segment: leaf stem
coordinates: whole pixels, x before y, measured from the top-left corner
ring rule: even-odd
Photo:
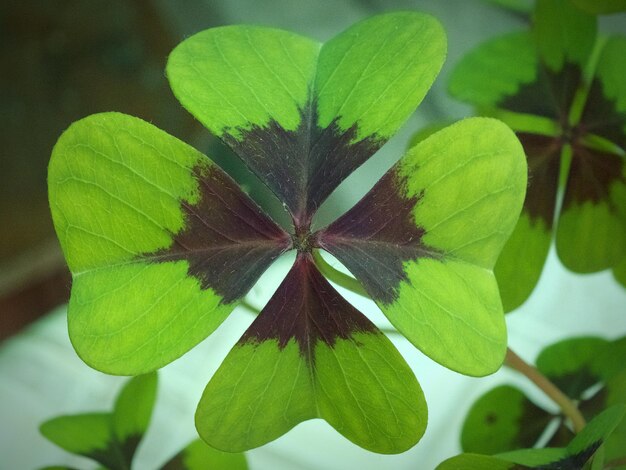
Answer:
[[[571,420],[575,432],[578,433],[583,429],[586,423],[584,418],[574,402],[559,389],[546,377],[542,374],[534,367],[527,363],[508,347],[507,349],[505,364],[523,374],[537,386],[551,399],[560,407],[563,414]]]
[[[320,271],[327,279],[344,288],[363,297],[371,298],[359,282],[354,278],[336,269],[325,260],[319,252],[319,250],[313,250],[313,257],[316,265]]]

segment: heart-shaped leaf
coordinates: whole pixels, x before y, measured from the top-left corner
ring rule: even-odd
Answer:
[[[119,374],[138,374],[161,367],[189,350],[219,326],[270,263],[289,246],[289,236],[258,209],[231,179],[199,152],[138,118],[115,113],[91,116],[75,123],[63,134],[55,146],[49,168],[49,189],[53,219],[73,277],[72,295],[68,309],[69,332],[74,347],[85,362],[105,372]]]
[[[310,255],[300,255],[289,273],[269,302],[226,358],[205,389],[196,414],[196,425],[202,438],[216,448],[231,452],[260,446],[282,435],[301,421],[317,417],[324,419],[347,438],[364,448],[381,453],[397,453],[412,447],[424,433],[427,417],[423,394],[412,372],[390,341],[366,318],[343,299],[317,270]]]
[[[398,330],[427,355],[449,368],[471,375],[484,375],[494,372],[502,362],[506,347],[506,333],[498,291],[492,269],[499,252],[515,224],[523,198],[526,171],[522,148],[507,127],[494,120],[474,118],[460,122],[434,134],[411,149],[354,208],[321,232],[319,244],[337,257],[356,277]]]
[[[430,16],[417,13],[403,12],[380,15],[360,22],[323,45],[288,32],[258,27],[232,26],[207,30],[184,41],[170,55],[167,72],[173,91],[182,104],[212,132],[224,140],[287,206],[297,224],[308,225],[316,209],[345,177],[372,155],[405,121],[420,103],[442,65],[446,47],[445,36],[439,23]]]
[[[109,468],[123,468],[125,461],[120,461],[117,455],[119,450],[116,446],[112,434],[112,422],[110,413],[89,413],[77,415],[61,416],[44,422],[39,428],[42,435],[58,446],[69,452],[90,458]]]
[[[46,438],[67,451],[93,459],[110,469],[128,469],[133,458],[138,445],[149,424],[156,395],[157,381],[156,372],[134,378],[127,382],[118,395],[113,413],[90,413],[57,417],[43,423],[40,427],[40,431]]]

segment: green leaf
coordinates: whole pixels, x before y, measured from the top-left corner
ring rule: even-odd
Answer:
[[[499,253],[515,225],[523,199],[526,185],[526,167],[522,148],[512,132],[500,122],[491,119],[473,118],[460,122],[434,134],[411,149],[356,206],[320,233],[318,243],[339,259],[363,285],[395,327],[428,356],[445,366],[468,375],[486,375],[498,369],[504,357],[506,346],[506,332],[498,290],[492,270]]]
[[[538,370],[549,378],[568,396],[575,399],[579,399],[583,392],[600,381],[603,377],[601,359],[610,343],[603,339],[595,337],[578,337],[558,342],[543,349],[537,358],[536,363]]]
[[[430,16],[411,12],[377,15],[353,26],[324,45],[284,31],[250,26],[231,26],[204,31],[184,41],[170,55],[167,72],[173,91],[183,105],[212,132],[224,140],[285,204],[296,222],[308,225],[316,209],[345,177],[372,155],[411,115],[430,87],[443,62],[446,47],[445,36],[439,23]]]
[[[479,398],[472,406],[466,418],[462,428],[461,443],[463,451],[487,454],[494,454],[516,449],[533,447],[554,416],[532,403],[523,392],[516,388],[507,385],[494,388]]]
[[[430,87],[442,66],[446,51],[446,42],[444,30],[435,19],[427,15],[411,12],[395,12],[373,17],[356,24],[324,45],[320,54],[315,81],[315,95],[318,102],[319,117],[318,122],[321,128],[326,128],[337,118],[339,128],[345,130],[357,125],[357,139],[373,136],[385,140],[392,136],[414,111]]]
[[[556,248],[560,259],[568,269],[581,273],[588,273],[610,268],[626,254],[626,220],[620,212],[620,208],[626,205],[626,161],[615,155],[591,150],[581,146],[576,148],[573,157],[556,234]]]
[[[477,454],[468,454],[470,453],[454,456],[439,464],[436,468],[436,470],[523,470],[528,467],[525,467],[490,456]]]
[[[579,434],[576,435],[567,448],[569,454],[572,455],[582,454],[590,451],[590,449],[597,449],[612,433],[622,420],[626,411],[626,405],[615,405],[601,413],[588,423]]]
[[[160,470],[217,470],[221,469],[236,470],[247,470],[248,466],[246,456],[241,453],[227,453],[212,448],[199,439],[192,442],[163,466]]]
[[[127,461],[132,461],[135,451],[149,424],[156,397],[157,385],[157,373],[153,373],[136,377],[127,382],[119,394],[116,400],[112,417],[115,436]]]
[[[526,449],[520,449],[498,454],[496,457],[515,463],[533,468],[541,468],[545,465],[549,466],[545,468],[553,468],[548,465],[553,462],[557,462],[566,458],[567,458],[567,450],[562,448],[547,448],[537,449],[530,448]]]
[[[167,75],[174,93],[180,102],[215,135],[222,136],[227,133],[236,138],[241,138],[243,132],[255,126],[263,127],[274,121],[282,128],[288,131],[295,131],[300,124],[301,118],[300,112],[307,106],[309,87],[313,80],[317,58],[321,45],[316,41],[285,31],[263,27],[235,25],[209,29],[196,34],[179,44],[169,55],[167,67]]]
[[[594,45],[597,31],[596,19],[572,6],[571,0],[537,0],[534,18],[534,34],[540,57],[550,70],[557,72],[563,70],[568,63],[577,65],[584,68]]]
[[[626,11],[626,0],[571,0],[580,9],[592,14],[608,14]]]
[[[606,401],[605,406],[608,407],[616,405],[626,405],[626,370],[622,370],[621,372],[616,374],[606,381]],[[605,446],[605,455],[608,460],[623,457],[625,453],[623,443],[626,442],[626,420],[622,420],[610,436],[606,439]],[[625,357],[623,356],[614,356],[617,357]]]
[[[487,41],[463,56],[451,73],[449,84],[449,92],[458,99],[483,108],[491,108],[500,104],[508,97],[515,96],[520,90],[522,86],[535,82],[538,78],[538,58],[532,36],[526,32],[516,32]],[[514,110],[521,113],[531,113],[543,105],[536,99],[528,106]],[[489,80],[484,79],[489,76]]]
[[[108,413],[89,413],[76,415],[60,416],[44,422],[40,427],[41,434],[55,444],[67,451],[93,459],[111,469],[126,468],[123,458],[119,452],[112,433],[112,416]]]
[[[414,133],[411,137],[408,144],[407,149],[411,148],[432,135],[437,132],[454,123],[453,121],[440,121],[426,126]]]
[[[626,163],[623,157],[626,146],[626,87],[621,78],[626,71],[626,61],[623,54],[626,38],[614,37],[607,39],[598,59],[596,74],[590,85],[578,128],[589,134],[572,144],[572,161],[564,197],[562,213],[557,233],[557,251],[565,266],[577,272],[593,272],[611,267],[626,254]],[[601,139],[606,145],[601,147],[594,144],[594,139]]]
[[[591,84],[580,122],[580,127],[594,136],[599,136],[622,151],[605,151],[589,146],[586,142],[574,143],[572,163],[563,202],[563,211],[557,233],[557,248],[560,258],[567,267],[577,272],[592,272],[612,267],[626,255],[626,162],[623,157],[626,146],[626,88],[623,77],[626,72],[626,62],[623,51],[626,46],[626,37],[613,37],[607,40],[598,60],[596,75]]]
[[[509,312],[520,306],[531,294],[539,279],[550,247],[557,192],[557,185],[559,174],[560,145],[558,139],[527,133],[518,132],[517,135],[523,145],[527,158],[529,171],[528,186],[524,207],[513,233],[505,245],[494,269],[500,291],[505,312]]]
[[[324,419],[348,439],[360,446],[378,453],[396,453],[405,451],[420,439],[425,429],[427,414],[423,394],[411,370],[389,340],[368,320],[340,296],[317,270],[310,255],[301,254],[285,279],[269,302],[229,354],[206,387],[196,413],[196,426],[200,435],[209,445],[225,451],[236,452],[260,446],[280,436],[302,421],[318,417]]]
[[[622,36],[611,36],[607,38],[599,58],[596,70],[596,76],[601,86],[601,92],[606,101],[612,104],[613,110],[610,121],[604,123],[604,128],[609,128],[613,125],[617,125],[617,128],[612,135],[604,133],[605,137],[619,145],[626,151],[626,85],[622,79],[626,70],[626,61],[624,61],[624,47],[626,47],[626,37]],[[600,110],[606,113],[608,110]],[[593,132],[598,132],[595,128]]]
[[[153,370],[174,360],[215,330],[270,263],[290,245],[289,236],[259,211],[232,180],[197,151],[144,121],[118,113],[106,113],[88,117],[73,124],[60,138],[54,148],[49,168],[49,196],[54,224],[73,277],[72,293],[68,309],[69,334],[73,344],[82,359],[97,370],[117,374],[138,374]]]

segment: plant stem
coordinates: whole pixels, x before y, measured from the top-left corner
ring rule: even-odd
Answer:
[[[560,407],[563,414],[571,420],[575,432],[578,433],[583,429],[586,423],[584,418],[578,409],[575,403],[534,367],[527,363],[508,347],[505,360],[505,364],[523,374],[537,386]]]
[[[359,282],[354,278],[332,267],[321,255],[317,249],[313,253],[313,257],[316,265],[322,274],[328,279],[338,285],[352,292],[367,298],[371,298]]]

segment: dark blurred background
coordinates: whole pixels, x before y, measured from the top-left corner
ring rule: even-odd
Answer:
[[[97,1],[26,0],[0,3],[0,167],[0,325],[2,337],[9,334],[30,318],[66,299],[69,280],[54,234],[47,202],[46,169],[51,150],[60,133],[73,121],[95,112],[116,110],[142,117],[184,139],[197,130],[198,125],[177,103],[169,91],[163,71],[167,55],[178,40],[164,24],[154,3],[146,0],[128,2],[119,0]]]

